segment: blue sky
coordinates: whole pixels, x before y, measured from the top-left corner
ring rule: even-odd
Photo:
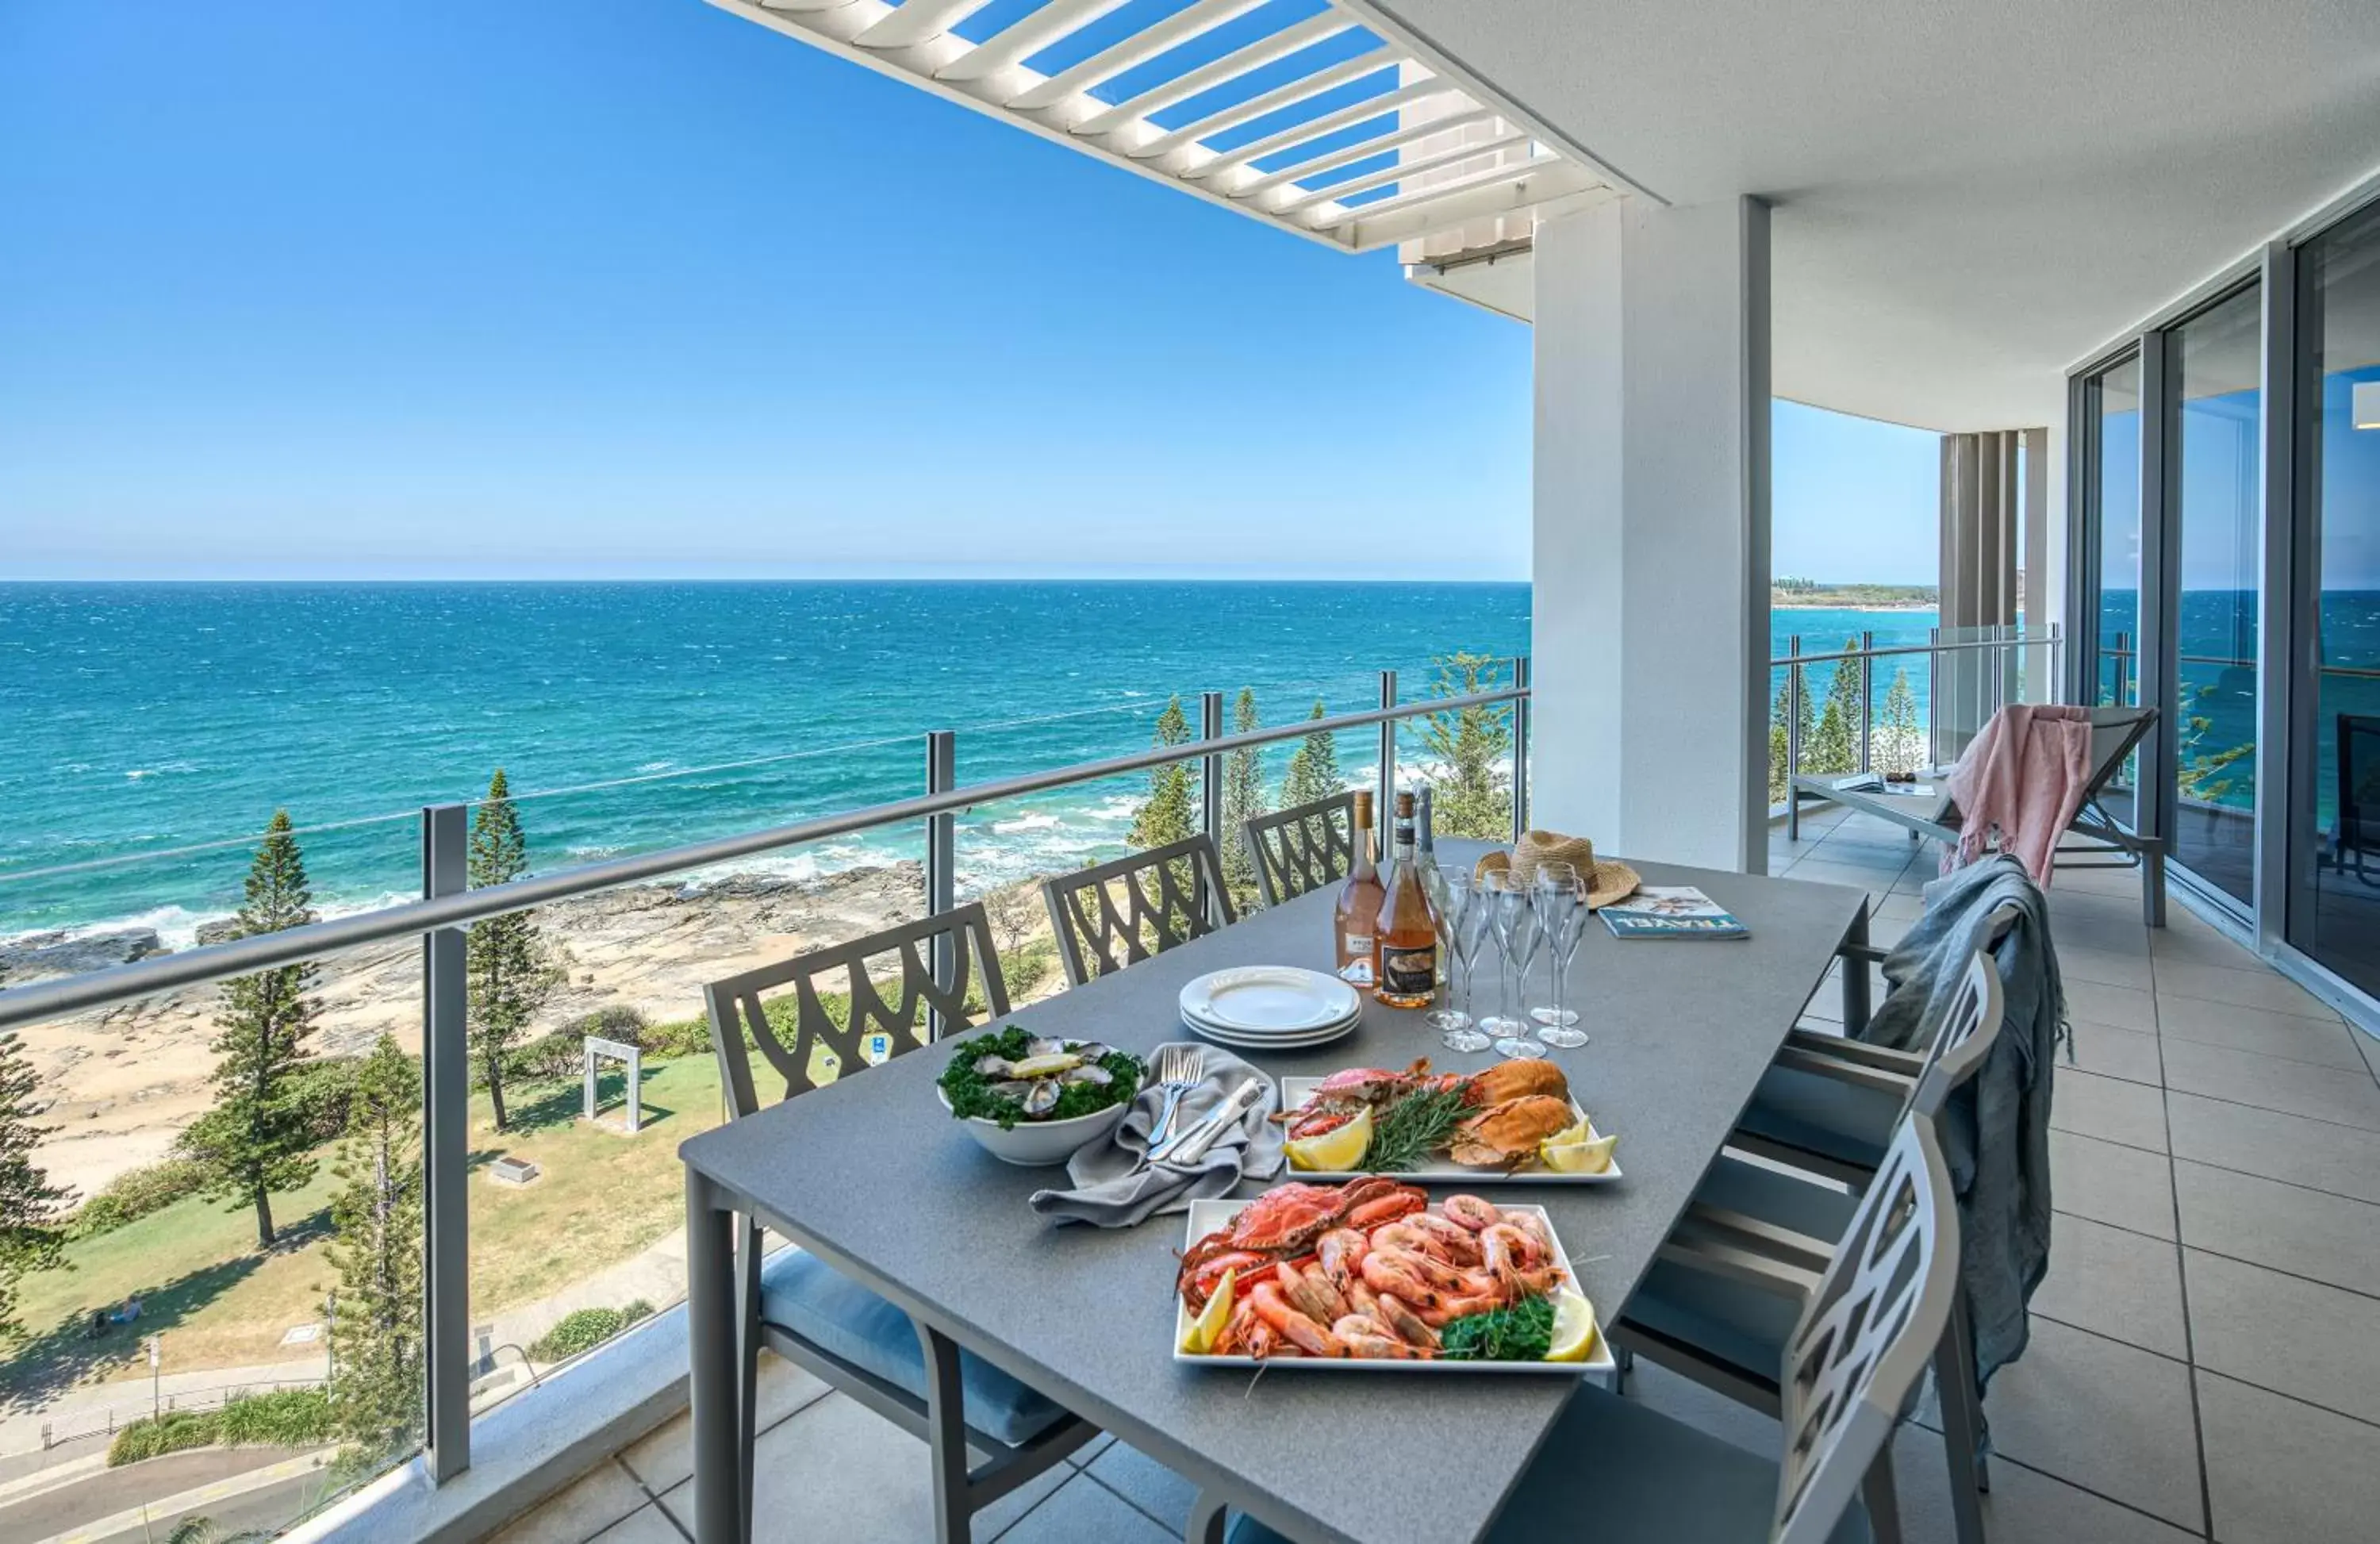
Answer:
[[[583,576],[929,572],[1526,576],[1530,342],[1525,328],[1404,286],[1390,255],[1349,259],[1040,142],[688,0],[407,0],[399,6],[234,6],[9,0],[0,28],[0,577]],[[1781,405],[1775,435],[1778,569],[1831,579],[1931,580],[1936,438]]]

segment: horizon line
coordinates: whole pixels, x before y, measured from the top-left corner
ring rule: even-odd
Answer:
[[[963,573],[868,572],[765,575],[705,573],[680,575],[534,574],[375,575],[339,574],[99,575],[0,575],[0,586],[135,585],[468,584],[722,584],[948,583],[1155,583],[1176,582],[1270,584],[1375,583],[1378,584],[1533,585],[1533,576],[1443,576],[1366,573],[1278,575],[1204,570],[1131,571],[966,574]],[[1937,589],[1935,582],[1872,579],[1802,581],[1820,590],[1856,588]]]

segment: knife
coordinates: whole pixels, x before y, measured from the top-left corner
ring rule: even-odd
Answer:
[[[1263,1094],[1263,1080],[1252,1077],[1243,1081],[1209,1115],[1151,1152],[1148,1161],[1184,1166],[1196,1163],[1228,1127],[1241,1119],[1253,1102]]]

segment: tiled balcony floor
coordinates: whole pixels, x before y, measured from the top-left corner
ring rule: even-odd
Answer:
[[[1987,1526],[2000,1544],[2152,1544],[2206,1538],[2236,1544],[2315,1544],[2373,1538],[2380,1504],[2380,1046],[2176,904],[2160,936],[2144,929],[2131,875],[2063,872],[2051,891],[2054,924],[2075,1028],[2074,1061],[2058,1066],[2053,1127],[2057,1225],[2051,1272],[2034,1301],[2032,1349],[1996,1380],[1987,1401],[1998,1446]],[[830,1533],[841,1544],[927,1538],[929,1489],[922,1451],[914,1441],[797,1371],[769,1358],[756,1508],[763,1544]],[[978,1521],[977,1538],[1018,1543],[1178,1539],[1192,1497],[1186,1483],[1129,1448],[1104,1440]],[[676,1544],[686,1536],[688,1439],[685,1416],[613,1459],[500,1537],[504,1544]],[[1877,941],[1890,943],[1916,915],[1934,857],[1895,829],[1823,812],[1805,821],[1801,844],[1772,837],[1774,870],[1867,887],[1877,897]],[[1906,1535],[1925,1544],[1950,1538],[1940,1440],[1924,1424],[1903,1429],[1896,1449]],[[1632,1389],[1649,1404],[1762,1451],[1775,1451],[1775,1425],[1642,1363]],[[1814,1017],[1834,1013],[1831,986],[1812,1003]]]

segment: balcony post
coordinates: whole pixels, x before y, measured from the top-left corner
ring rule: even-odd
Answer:
[[[1783,780],[1786,807],[1786,831],[1789,841],[1799,841],[1798,795],[1793,784],[1801,751],[1800,719],[1803,687],[1803,668],[1798,662],[1801,651],[1801,637],[1797,634],[1789,638],[1785,775]]]
[[[955,815],[945,813],[928,817],[925,863],[926,903],[929,915],[941,916],[955,907]],[[926,792],[929,795],[946,793],[956,787],[954,731],[929,731],[926,736]],[[955,979],[957,940],[946,932],[934,938],[932,967],[935,981],[945,988]],[[929,1038],[939,1039],[947,1027],[940,1010],[928,1007]]]
[[[1396,785],[1399,721],[1386,719],[1378,726],[1378,765],[1377,782],[1375,844],[1377,852],[1385,857],[1390,850],[1385,837],[1391,825]],[[1398,674],[1393,670],[1380,671],[1378,706],[1385,710],[1398,706]]]
[[[1873,771],[1872,756],[1873,706],[1872,702],[1874,638],[1872,630],[1863,629],[1860,638],[1861,659],[1857,662],[1861,687],[1861,710],[1859,726],[1859,771],[1864,774]]]
[[[469,1384],[471,1356],[468,1269],[468,1064],[466,929],[443,927],[423,934],[425,1411],[424,1460],[432,1483],[444,1484],[468,1469],[470,1439]],[[421,817],[421,868],[424,900],[459,894],[468,888],[468,821],[465,805],[424,807]]]
[[[1529,696],[1517,697],[1512,706],[1512,839],[1516,847],[1523,834],[1529,829],[1528,793],[1528,757],[1531,719]],[[1529,686],[1530,657],[1521,654],[1511,661],[1512,683],[1516,689],[1525,690]]]
[[[1219,867],[1228,835],[1224,831],[1224,757],[1211,751],[1202,758],[1201,802],[1203,829],[1216,845]],[[1225,731],[1224,711],[1225,694],[1218,689],[1201,693],[1200,711],[1200,737],[1211,743],[1223,737]],[[1220,920],[1221,909],[1207,893],[1208,882],[1204,870],[1194,865],[1196,904],[1202,916]]]

